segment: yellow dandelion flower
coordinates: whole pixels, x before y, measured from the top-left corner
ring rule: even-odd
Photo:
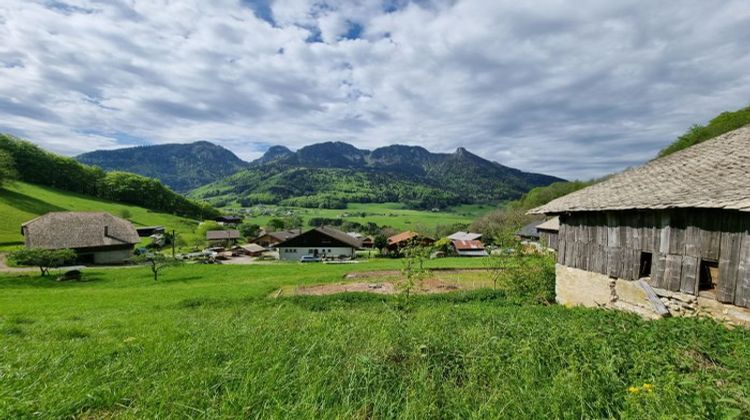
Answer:
[[[628,388],[628,392],[632,394],[636,394],[640,392],[641,388],[640,387],[632,386]]]
[[[653,392],[653,385],[649,383],[644,383],[642,387],[646,392]]]

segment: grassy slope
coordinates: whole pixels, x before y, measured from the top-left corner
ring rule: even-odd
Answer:
[[[265,296],[282,285],[340,281],[346,271],[399,268],[400,261],[384,260],[349,266],[278,264],[263,266],[188,266],[168,269],[160,282],[153,282],[145,268],[87,272],[88,282],[64,284],[28,277],[0,277],[0,375],[0,417],[68,417],[84,413],[91,417],[274,417],[297,418],[470,417],[481,418],[618,417],[629,418],[750,416],[750,332],[742,329],[729,330],[713,322],[680,318],[648,323],[631,314],[554,306],[516,305],[491,292],[418,297],[409,313],[397,308],[396,299],[365,295],[269,299]],[[482,261],[449,259],[428,262],[433,265],[480,265]],[[653,392],[628,393],[628,387],[654,384]]]
[[[350,203],[346,209],[316,209],[284,207],[292,210],[298,215],[302,217],[306,226],[309,219],[314,217],[337,218],[345,213],[366,212],[367,216],[363,217],[355,216],[343,217],[347,221],[363,223],[374,222],[381,226],[390,226],[399,230],[416,229],[422,227],[432,230],[437,225],[469,224],[478,217],[494,208],[489,205],[465,205],[438,212],[425,211],[406,209],[400,203],[370,203],[366,204]],[[254,217],[249,221],[263,226],[275,216],[260,216]]]
[[[168,214],[158,213],[142,208],[125,204],[119,204],[69,192],[22,182],[17,182],[0,189],[0,215],[0,249],[7,249],[23,243],[23,237],[20,233],[20,225],[25,222],[39,215],[52,211],[106,211],[118,216],[122,210],[126,209],[133,215],[130,219],[134,224],[142,226],[153,225],[162,225],[179,232],[189,241],[198,222]]]

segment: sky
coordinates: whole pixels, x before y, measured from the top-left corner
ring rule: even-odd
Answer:
[[[607,0],[560,1],[450,0],[3,0],[0,4],[0,131],[22,137],[52,151],[67,155],[136,145],[212,141],[251,161],[272,145],[281,144],[293,149],[321,141],[343,141],[368,149],[394,144],[420,145],[434,152],[453,152],[458,146],[505,165],[567,178],[589,179],[643,163],[695,123],[703,124],[720,112],[750,106],[750,1],[685,0],[677,2]]]

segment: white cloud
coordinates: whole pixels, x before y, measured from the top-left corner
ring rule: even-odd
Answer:
[[[294,148],[317,141],[340,140],[369,148],[395,143],[419,144],[433,151],[450,151],[460,146],[510,166],[567,177],[597,176],[643,162],[692,124],[702,122],[721,111],[748,105],[750,94],[750,6],[744,1],[691,1],[678,3],[619,1],[564,2],[557,0],[530,2],[467,0],[454,2],[265,0],[168,1],[6,0],[0,7],[0,130],[21,135],[51,150],[69,154],[145,141],[156,143],[213,140],[247,158],[258,157],[259,145],[282,144]]]

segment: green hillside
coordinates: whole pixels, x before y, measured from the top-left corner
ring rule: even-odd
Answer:
[[[750,124],[750,107],[746,107],[732,112],[723,112],[713,119],[706,125],[694,125],[684,134],[667,147],[659,152],[658,157],[663,157],[715,137]]]
[[[20,182],[16,182],[0,189],[0,248],[6,250],[23,244],[23,237],[20,233],[20,225],[25,222],[45,213],[53,211],[105,211],[118,216],[126,209],[130,214],[129,220],[138,226],[162,225],[169,229],[175,229],[188,243],[196,237],[194,231],[199,222],[169,214],[155,212],[140,207],[117,203],[57,189]]]

